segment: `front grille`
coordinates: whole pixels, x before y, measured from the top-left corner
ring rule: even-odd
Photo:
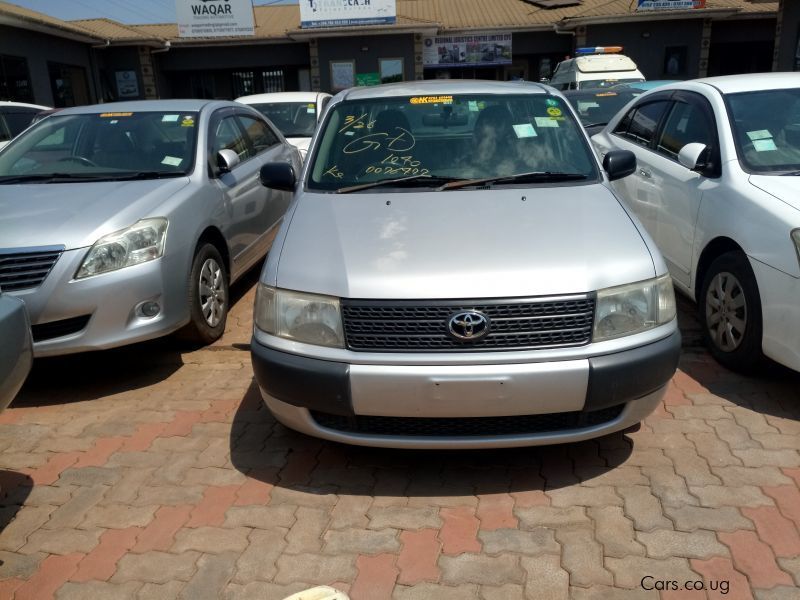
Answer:
[[[84,329],[88,323],[91,315],[84,315],[82,316],[56,321],[33,325],[31,329],[34,342],[38,342],[52,339],[76,333]]]
[[[345,300],[341,303],[346,342],[349,350],[384,352],[439,351],[444,352],[500,350],[516,350],[588,344],[591,339],[595,304],[594,298],[584,296],[557,298],[486,301],[391,301]],[[448,322],[451,316],[462,311],[479,311],[490,319],[490,332],[479,340],[467,342],[458,341],[448,333]]]
[[[0,289],[7,291],[21,290],[38,287],[44,280],[63,251],[63,249],[54,249],[46,251],[30,252],[18,251],[6,253],[0,252]]]
[[[311,411],[311,416],[320,426],[348,433],[416,437],[431,437],[435,436],[454,437],[470,437],[536,434],[586,428],[607,423],[617,418],[624,408],[623,404],[599,410],[586,412],[580,411],[548,414],[493,417],[437,418],[366,416],[350,417],[315,411]]]

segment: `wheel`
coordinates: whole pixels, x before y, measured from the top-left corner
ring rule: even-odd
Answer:
[[[760,297],[755,276],[745,255],[740,252],[728,252],[716,258],[706,273],[698,300],[699,315],[705,340],[716,360],[733,371],[750,372],[762,362],[762,318]]]
[[[209,243],[204,243],[196,250],[189,278],[189,293],[190,321],[183,331],[182,337],[198,342],[208,344],[220,338],[224,331],[229,307],[228,276],[224,261],[216,247]]]
[[[85,157],[79,156],[70,156],[59,159],[57,162],[76,162],[83,165],[93,167],[97,167],[98,165],[89,159]]]

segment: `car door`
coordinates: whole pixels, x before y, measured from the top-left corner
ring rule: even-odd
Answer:
[[[222,193],[224,208],[225,222],[220,225],[228,243],[232,259],[232,280],[252,263],[252,257],[247,253],[264,232],[264,218],[261,213],[264,209],[266,190],[260,183],[259,178],[260,162],[252,145],[238,119],[233,108],[225,108],[215,112],[210,119],[209,144],[209,160],[215,176],[214,181]],[[239,157],[240,162],[228,172],[221,171],[217,157],[219,151],[224,149],[233,150]]]
[[[654,226],[650,231],[663,255],[673,278],[685,287],[690,287],[695,228],[703,194],[717,186],[720,174],[719,143],[711,106],[700,94],[682,91],[676,93],[656,137],[653,151],[646,151],[647,159],[640,164],[640,168],[653,183],[656,190],[654,212]],[[707,148],[705,159],[707,166],[700,172],[693,171],[680,164],[677,153],[688,143],[703,143]]]

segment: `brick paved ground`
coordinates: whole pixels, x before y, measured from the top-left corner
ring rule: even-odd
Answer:
[[[253,382],[248,350],[253,277],[235,289],[239,297],[225,337],[213,347],[192,352],[165,341],[115,351],[39,362],[17,403],[0,417],[0,599],[279,598],[313,584],[333,584],[357,599],[659,598],[658,590],[644,591],[640,581],[728,581],[730,591],[667,591],[660,598],[754,598],[775,600],[800,597],[800,377],[777,368],[751,380],[724,371],[699,347],[696,327],[685,302],[680,310],[686,351],[662,407],[637,430],[584,443],[546,448],[483,452],[406,452],[352,448],[318,441],[283,429],[266,413]]]

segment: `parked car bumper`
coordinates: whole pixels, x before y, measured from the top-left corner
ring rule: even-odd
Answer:
[[[74,277],[88,249],[64,251],[42,284],[37,288],[13,293],[26,303],[31,320],[34,342],[34,355],[38,357],[57,355],[109,348],[154,338],[170,333],[188,322],[186,278],[169,275],[186,271],[185,265],[176,264],[176,258],[166,255],[156,260],[79,280]],[[157,302],[161,311],[155,316],[146,318],[140,309],[145,302]]]
[[[668,336],[636,348],[605,355],[556,361],[471,365],[389,364],[354,364],[301,356],[268,347],[254,338],[252,345],[253,368],[265,403],[278,420],[289,427],[316,437],[358,445],[417,448],[477,448],[537,445],[578,441],[617,431],[638,423],[654,409],[663,396],[666,385],[676,369],[680,348],[680,335],[673,323]]]
[[[0,411],[6,408],[16,395],[23,384],[31,367],[33,357],[30,325],[24,303],[18,299],[4,293],[0,298],[0,359]]]
[[[758,283],[762,306],[763,332],[762,350],[766,356],[796,371],[800,371],[800,280],[761,262],[751,259],[750,262]]]

